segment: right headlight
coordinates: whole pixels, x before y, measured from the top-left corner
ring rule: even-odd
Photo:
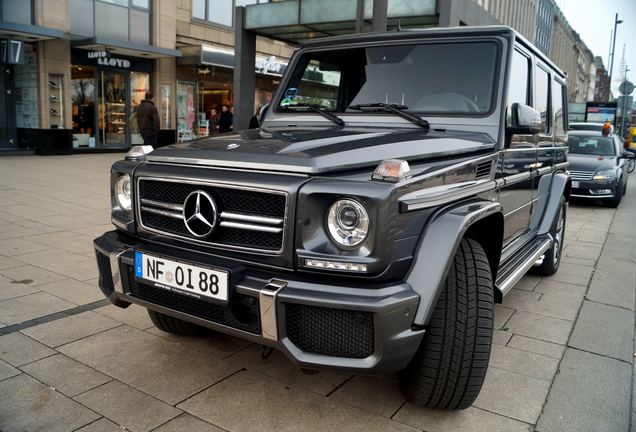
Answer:
[[[596,172],[593,178],[595,180],[601,180],[612,179],[616,178],[616,172],[613,168],[608,170],[600,170]]]
[[[327,216],[327,222],[328,232],[332,240],[340,247],[344,249],[352,249],[361,245],[368,235],[369,229],[369,218],[366,209],[357,201],[350,199],[342,199],[337,201],[329,208]]]
[[[128,212],[132,210],[131,189],[131,177],[127,174],[122,174],[116,181],[114,191],[116,201],[119,207],[123,210]]]

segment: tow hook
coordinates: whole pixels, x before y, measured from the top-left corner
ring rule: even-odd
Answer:
[[[273,351],[273,348],[263,345],[262,347],[262,351],[261,356],[262,354],[262,359],[266,359],[269,358]]]

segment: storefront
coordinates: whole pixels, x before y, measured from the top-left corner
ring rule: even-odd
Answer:
[[[144,142],[138,132],[135,112],[136,108],[145,97],[145,93],[151,89],[152,69],[152,60],[129,57],[117,54],[112,54],[105,50],[92,51],[74,48],[71,52],[71,70],[72,132],[74,148],[124,148]],[[158,96],[155,101],[161,101]]]
[[[184,56],[177,60],[177,97],[176,101],[178,137],[180,142],[215,133],[218,127],[218,121],[223,105],[232,110],[234,105],[233,94],[233,77],[234,51],[205,46],[183,48]],[[274,91],[287,64],[273,57],[256,57],[256,83],[254,112],[258,111],[262,106],[270,102]],[[217,121],[213,121],[217,115]]]

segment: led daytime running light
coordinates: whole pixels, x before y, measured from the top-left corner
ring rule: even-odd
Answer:
[[[323,260],[313,259],[305,259],[305,266],[310,268],[341,271],[360,272],[367,272],[367,264],[359,263],[343,262]]]

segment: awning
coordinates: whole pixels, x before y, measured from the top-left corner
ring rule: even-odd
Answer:
[[[177,60],[177,65],[206,65],[223,67],[228,68],[234,68],[234,60],[235,54],[233,50],[226,49],[205,45],[186,47],[182,48],[183,56]],[[255,73],[268,75],[281,76],[288,64],[274,56],[268,56],[256,55]]]
[[[64,36],[64,32],[60,30],[12,22],[0,21],[0,39],[8,39],[19,40],[27,42],[33,42],[45,40],[63,38]]]
[[[114,54],[133,57],[141,57],[149,59],[172,57],[182,57],[181,51],[177,49],[164,48],[151,45],[140,44],[97,37],[71,42],[72,47],[93,51],[107,51]]]
[[[330,36],[352,34],[356,32],[357,0],[287,0],[278,2],[263,3],[246,6],[245,28],[254,31],[258,34],[293,43],[299,43],[316,38]],[[388,29],[403,28],[420,28],[436,26],[439,20],[436,10],[437,0],[387,0],[387,7]],[[373,0],[364,0],[363,19],[370,24],[373,13]]]

